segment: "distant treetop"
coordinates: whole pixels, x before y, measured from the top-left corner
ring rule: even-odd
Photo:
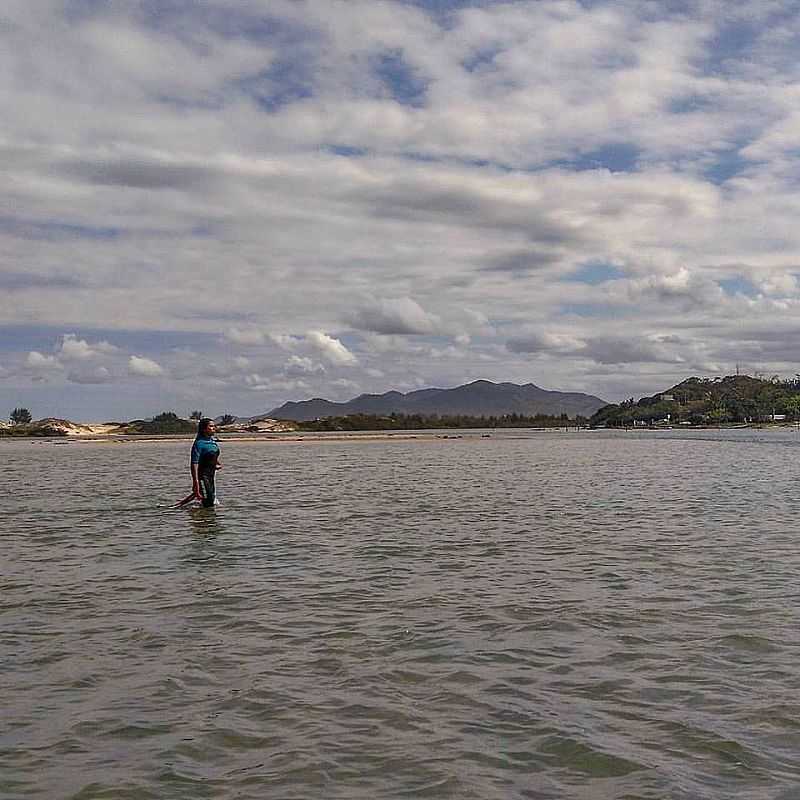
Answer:
[[[22,407],[16,407],[11,413],[9,419],[11,423],[15,425],[20,424],[27,424],[31,422],[33,418],[29,409]]]

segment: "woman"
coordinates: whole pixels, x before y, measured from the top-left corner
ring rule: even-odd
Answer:
[[[203,507],[211,507],[215,505],[215,471],[223,467],[219,462],[220,449],[214,437],[216,430],[215,422],[209,418],[204,418],[199,421],[197,435],[192,447],[190,461],[193,490],[190,499],[196,499],[201,501]]]

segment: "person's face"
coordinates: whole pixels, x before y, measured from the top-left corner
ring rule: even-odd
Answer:
[[[205,427],[205,434],[208,436],[212,436],[216,431],[216,426],[214,422],[209,422]]]

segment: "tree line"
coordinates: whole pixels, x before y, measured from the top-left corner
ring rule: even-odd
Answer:
[[[513,414],[484,416],[466,415],[410,414],[392,413],[388,415],[358,414],[323,418],[311,421],[297,422],[299,430],[319,432],[336,431],[415,430],[448,428],[453,429],[542,428],[552,428],[570,426],[581,426],[587,424],[588,420],[580,416],[570,419],[567,414],[555,415],[538,414],[534,415]]]

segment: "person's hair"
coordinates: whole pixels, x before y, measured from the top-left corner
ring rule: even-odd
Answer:
[[[215,421],[211,418],[201,418],[198,423],[197,436],[206,436],[206,429],[209,424]]]

